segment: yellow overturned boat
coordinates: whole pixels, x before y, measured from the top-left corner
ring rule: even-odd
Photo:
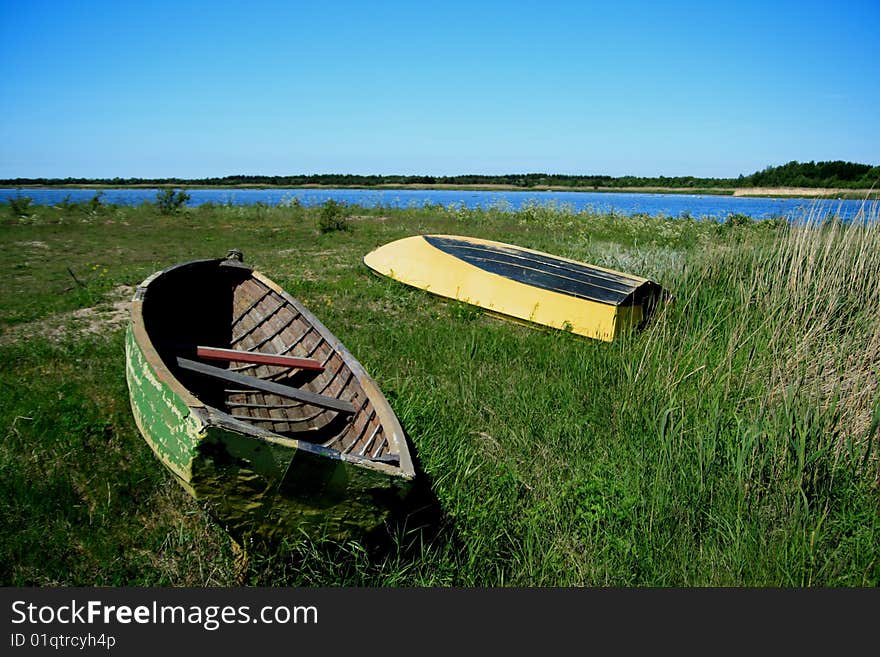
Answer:
[[[611,342],[623,328],[643,324],[665,293],[661,286],[651,280],[513,245],[470,237],[447,235],[419,235],[398,240],[379,247],[364,257],[364,264],[379,274],[440,296],[472,304],[493,314]]]

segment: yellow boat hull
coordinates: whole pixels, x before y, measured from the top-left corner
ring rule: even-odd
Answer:
[[[398,240],[377,248],[363,258],[365,265],[377,273],[442,297],[471,304],[495,315],[569,332],[610,342],[626,327],[637,325],[645,320],[662,292],[660,286],[650,280],[525,248],[478,238],[444,235],[419,235]]]

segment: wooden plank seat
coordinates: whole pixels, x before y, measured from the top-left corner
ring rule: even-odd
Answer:
[[[252,364],[260,364],[281,366],[313,371],[323,371],[324,367],[319,361],[309,358],[302,358],[278,354],[274,354],[204,346],[196,346],[196,356],[205,359],[229,362],[240,362]]]

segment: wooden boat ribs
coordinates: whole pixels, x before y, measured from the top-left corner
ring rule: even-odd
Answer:
[[[204,346],[218,350],[234,350],[256,354],[269,354],[316,361],[323,370],[303,369],[269,363],[236,362],[233,358],[201,368],[202,377],[186,378],[197,397],[203,391],[204,399],[235,420],[248,422],[281,435],[338,449],[342,453],[353,453],[368,458],[388,457],[389,442],[382,439],[383,428],[359,387],[351,370],[329,342],[306,317],[305,310],[257,278],[251,276],[233,277],[230,288],[231,293],[227,337],[223,344],[208,344]],[[295,399],[280,393],[273,385],[302,391],[307,399]],[[170,361],[171,368],[194,371],[196,366],[187,357],[180,362]],[[223,379],[224,387],[199,380],[208,376]],[[240,383],[251,378],[259,380],[255,387]],[[320,398],[341,401],[321,404]],[[222,375],[217,370],[224,364]]]
[[[303,315],[286,300],[277,298],[268,287],[250,278],[236,289],[235,308],[243,308],[232,322],[231,344],[234,348],[259,353],[271,345],[271,353],[317,360],[324,369],[320,374],[306,373],[312,377],[305,389],[323,397],[344,399],[352,381],[352,372],[321,335],[303,319]],[[321,433],[321,429],[334,423],[334,410],[299,402],[290,403],[290,399],[266,391],[235,388],[226,390],[225,408],[233,418],[270,426],[272,431],[302,438],[303,433]],[[328,446],[338,443],[343,453],[350,453],[357,444],[360,456],[382,458],[387,452],[387,441],[377,441],[372,433],[366,436],[368,423],[355,416],[344,433],[320,442]],[[265,381],[283,383],[285,379],[297,377],[282,365],[248,364],[229,371],[248,373]],[[382,433],[381,425],[373,421],[375,434]]]

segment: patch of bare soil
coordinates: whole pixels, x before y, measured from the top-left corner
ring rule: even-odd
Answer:
[[[134,290],[131,286],[120,285],[106,295],[105,300],[95,306],[58,314],[36,321],[10,327],[0,336],[0,344],[8,344],[26,340],[36,336],[43,337],[55,342],[72,337],[97,336],[107,335],[123,327],[129,318],[131,300]]]

